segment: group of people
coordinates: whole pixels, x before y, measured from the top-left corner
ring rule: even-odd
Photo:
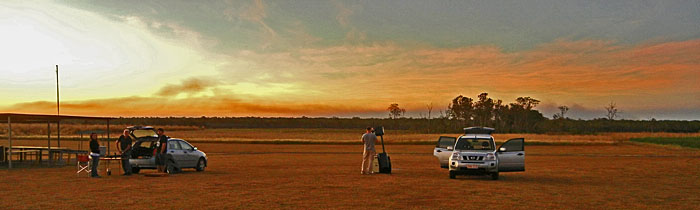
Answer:
[[[373,174],[373,161],[376,154],[375,145],[377,138],[373,131],[373,127],[367,127],[366,132],[361,138],[363,145],[363,157],[361,175]],[[117,147],[121,154],[121,159],[124,176],[130,176],[132,173],[132,169],[129,160],[132,155],[132,144],[137,138],[131,134],[128,129],[125,129],[123,133],[116,142]],[[165,172],[165,166],[169,159],[167,153],[167,143],[168,137],[164,133],[164,129],[160,128],[157,129],[158,139],[156,148],[154,154],[156,161],[157,170],[160,172]],[[92,159],[91,167],[92,165],[92,177],[99,178],[97,167],[98,167],[100,154],[99,144],[96,133],[92,133],[90,136],[90,147]]]
[[[117,148],[121,155],[121,162],[124,173],[123,176],[128,176],[132,175],[132,168],[128,160],[132,157],[133,148],[131,147],[137,138],[126,129],[116,142]],[[158,139],[154,153],[156,166],[158,171],[164,173],[165,172],[165,166],[169,159],[167,152],[167,141],[169,137],[164,134],[164,129],[160,128],[157,129]],[[91,166],[91,177],[96,178],[100,178],[97,168],[98,168],[100,155],[100,148],[96,133],[91,133],[90,138],[90,155],[92,159]]]

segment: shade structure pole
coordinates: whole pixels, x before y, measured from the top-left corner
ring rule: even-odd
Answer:
[[[58,65],[55,65],[56,69],[56,80],[57,104],[57,115],[58,119],[57,126],[57,146],[60,147],[60,108],[59,81],[59,70]]]
[[[8,164],[8,168],[11,169],[12,167],[12,131],[11,122],[11,118],[12,117],[8,116],[8,132],[9,150],[8,148],[9,153]]]
[[[47,128],[48,132],[47,136],[48,140],[47,144],[48,150],[49,163],[50,164],[52,160],[51,152],[51,130],[50,121],[47,121]]]
[[[108,118],[107,123],[107,143],[108,149],[107,153],[108,155],[110,151],[109,150],[110,147],[108,146],[110,145],[109,142],[111,141],[110,136],[110,122]]]

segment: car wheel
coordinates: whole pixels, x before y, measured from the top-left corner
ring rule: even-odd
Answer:
[[[204,158],[200,158],[196,167],[196,171],[204,171],[206,166]]]
[[[138,174],[140,172],[140,168],[136,167],[132,167],[131,172],[135,174]]]
[[[449,175],[450,179],[455,179],[456,177],[456,173],[455,175],[454,171],[449,171]]]
[[[491,176],[492,180],[498,180],[499,178],[499,173],[497,172],[493,173],[491,173]]]
[[[169,174],[173,174],[175,173],[175,169],[172,165],[168,164],[165,168],[165,173]]]

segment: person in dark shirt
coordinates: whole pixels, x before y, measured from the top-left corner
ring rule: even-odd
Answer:
[[[123,175],[128,176],[130,176],[132,173],[131,167],[129,163],[129,159],[131,158],[133,137],[130,134],[128,129],[124,129],[123,133],[116,142],[117,146],[121,153],[121,158],[122,166],[124,173]]]
[[[156,149],[156,162],[157,168],[159,172],[166,172],[165,167],[167,160],[166,153],[167,155],[167,141],[169,137],[165,135],[164,134],[164,130],[163,128],[159,128],[157,129],[158,139],[158,145],[159,145]]]
[[[98,174],[98,167],[100,155],[99,143],[97,139],[97,134],[95,133],[91,133],[90,136],[90,151],[91,151],[90,155],[92,159],[91,168],[91,177],[96,178],[101,178]]]

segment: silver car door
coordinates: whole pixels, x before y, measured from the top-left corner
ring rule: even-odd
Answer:
[[[173,159],[176,163],[178,166],[182,167],[184,157],[184,153],[183,153],[179,143],[178,144],[177,140],[169,140],[167,146],[168,154],[171,154]]]
[[[498,164],[498,168],[499,172],[525,171],[525,161],[524,138],[517,138],[515,139],[511,139],[502,144],[497,151]]]
[[[434,154],[438,159],[440,163],[441,167],[447,167],[449,160],[449,159],[452,154],[453,149],[456,139],[455,137],[441,136],[440,136],[434,150]]]
[[[186,159],[183,162],[183,164],[186,164],[182,167],[195,167],[195,165],[198,159],[197,158],[192,146],[186,142],[182,141],[177,141],[180,143],[182,150],[183,154],[184,153],[183,157]]]

